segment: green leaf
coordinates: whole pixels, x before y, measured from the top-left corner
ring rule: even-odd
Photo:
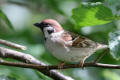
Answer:
[[[13,27],[7,16],[4,14],[2,10],[0,10],[0,18],[4,20],[9,27],[9,28],[13,29]]]
[[[88,3],[86,4],[81,4],[79,7],[72,10],[72,18],[74,19],[78,26],[83,26],[81,27],[86,26],[92,26],[105,24],[110,22],[116,18],[114,17],[111,10],[102,4],[100,3]]]
[[[110,52],[114,59],[115,57],[116,60],[120,59],[120,31],[115,31],[117,32],[111,32],[109,35],[109,44]]]

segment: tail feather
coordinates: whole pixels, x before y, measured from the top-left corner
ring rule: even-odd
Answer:
[[[108,45],[97,43],[97,48],[95,49],[99,50],[108,48]]]

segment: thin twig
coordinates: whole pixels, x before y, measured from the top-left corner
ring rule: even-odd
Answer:
[[[99,55],[101,56],[98,56],[94,62],[95,63],[96,63],[108,52],[109,48],[107,48],[107,50],[106,48],[102,54]]]
[[[24,50],[28,49],[24,46],[17,44],[4,40],[0,39],[0,44],[1,44],[14,48]]]
[[[59,67],[58,65],[50,66],[43,66],[35,64],[19,63],[11,62],[10,62],[2,60],[0,60],[0,65],[12,66],[15,67],[28,68],[37,69],[41,71],[45,70],[48,71],[46,70],[58,69],[63,69],[76,68],[80,68],[79,64],[67,64],[62,66],[64,67],[60,68]],[[120,69],[120,65],[107,64],[97,63],[86,63],[85,62],[84,67],[98,67],[103,68],[116,69]]]
[[[42,62],[41,62],[32,56],[28,54],[20,52],[14,50],[8,49],[1,47],[0,48],[0,57],[5,58],[10,58],[25,62],[25,63],[34,64],[35,66],[35,64],[43,66],[46,66],[46,64],[45,64]],[[39,70],[39,71],[48,76],[56,80],[73,80],[71,77],[63,75],[63,74],[55,70]]]

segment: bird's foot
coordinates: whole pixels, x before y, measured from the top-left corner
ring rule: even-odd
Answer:
[[[83,70],[84,68],[84,62],[81,61],[79,65]]]
[[[63,63],[58,64],[58,68],[61,69],[63,69],[63,67],[65,63],[66,62],[61,62]]]

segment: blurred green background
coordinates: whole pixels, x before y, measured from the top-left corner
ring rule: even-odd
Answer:
[[[21,51],[27,53],[28,53],[32,55],[41,61],[42,61],[47,64],[52,65],[56,65],[60,63],[60,61],[59,61],[52,56],[46,49],[44,45],[44,38],[42,33],[40,29],[36,28],[33,24],[42,20],[46,18],[50,18],[55,19],[64,27],[64,29],[83,35],[95,41],[102,43],[108,44],[108,35],[109,33],[120,29],[120,20],[114,20],[111,22],[106,24],[94,26],[92,26],[78,27],[72,16],[72,9],[76,8],[76,7],[80,6],[81,3],[86,3],[90,2],[92,3],[99,2],[104,3],[105,7],[106,6],[112,11],[113,15],[118,14],[116,15],[120,15],[120,0],[0,0],[0,10],[2,10],[2,12],[0,12],[0,38],[23,45],[27,46],[28,49],[25,51]],[[73,69],[59,70],[64,74],[70,76],[76,80],[120,80],[120,72],[119,70],[107,69],[91,67],[92,68],[85,68],[84,70],[76,68],[77,69]],[[10,67],[0,65],[0,80],[52,80],[52,79],[40,73],[35,70],[29,69]],[[112,58],[112,57],[108,52],[100,61],[101,63],[116,64],[120,64],[120,60],[116,61],[116,60]],[[97,51],[94,55],[90,56],[86,61],[87,62],[93,61],[96,57],[102,53],[102,51]],[[4,13],[7,18],[1,16],[1,13]],[[10,29],[13,25],[14,30]]]

